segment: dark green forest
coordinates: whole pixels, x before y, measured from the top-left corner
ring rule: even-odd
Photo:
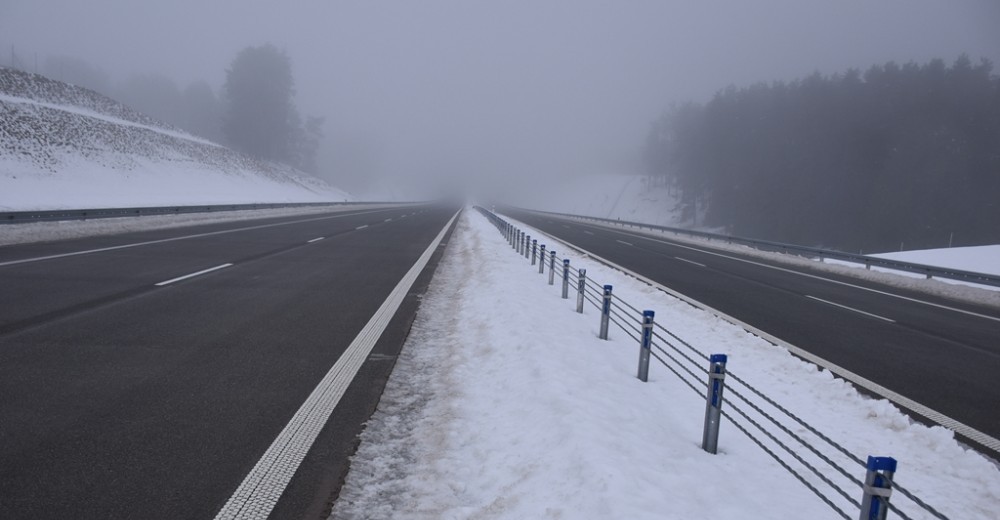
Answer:
[[[940,59],[924,64],[888,64],[826,76],[818,73],[796,81],[726,88],[705,104],[675,105],[653,123],[645,145],[645,159],[650,172],[678,191],[682,214],[687,224],[724,229],[728,234],[865,253],[908,249],[1000,243],[1000,77],[993,74],[992,64],[985,60],[976,64],[963,55],[950,66]]]

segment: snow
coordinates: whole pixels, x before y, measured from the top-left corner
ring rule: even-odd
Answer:
[[[282,182],[248,171],[231,174],[213,170],[195,162],[181,160],[163,161],[131,155],[107,153],[104,158],[116,157],[130,165],[127,169],[109,167],[72,154],[63,155],[58,173],[47,172],[11,156],[0,156],[0,210],[18,211],[40,209],[72,209],[98,207],[130,207],[188,205],[214,205],[254,203],[313,202],[347,201],[351,196],[334,188],[311,189],[299,183]]]
[[[282,164],[255,159],[160,123],[97,93],[38,76],[0,68],[0,211],[176,205],[305,202],[335,202],[351,200],[351,196],[319,179]]]
[[[126,126],[148,130],[168,136],[217,147],[221,146],[206,139],[200,138],[187,133],[156,126],[138,123],[102,114],[86,108],[62,105],[8,95],[0,93],[0,102],[32,105],[56,110],[106,122],[121,126]]]
[[[905,251],[872,255],[877,257],[940,267],[945,267],[1000,276],[1000,245],[989,245],[985,246],[958,247],[939,249]]]
[[[515,254],[495,228],[477,212],[467,210],[461,217],[377,409],[368,424],[331,518],[779,518],[791,511],[800,518],[834,518],[835,513],[724,418],[717,456],[700,450],[705,401],[654,359],[648,384],[635,378],[638,344],[612,324],[610,341],[597,340],[598,313],[588,304],[583,315],[575,313],[575,299],[564,300],[528,260]],[[958,444],[947,429],[914,424],[887,401],[864,398],[849,384],[767,342],[616,271],[560,250],[577,267],[584,267],[593,281],[613,284],[616,295],[640,309],[655,309],[657,320],[704,354],[720,351],[730,355],[728,369],[858,456],[894,456],[900,461],[895,480],[947,516],[992,519],[1000,497],[1000,472],[990,460]],[[789,430],[809,439],[857,479],[863,478],[864,469],[828,448],[792,422]],[[813,476],[806,477],[853,518],[857,510]],[[898,492],[891,501],[914,519],[930,517]],[[823,472],[857,501],[861,489],[829,469]],[[783,454],[785,462],[803,473],[802,465]],[[734,394],[727,394],[724,410],[733,410]],[[817,458],[796,447],[807,462]],[[691,369],[703,375],[706,363]]]
[[[639,222],[668,226],[679,226],[679,217],[676,211],[677,201],[674,195],[662,184],[647,176],[615,174],[577,176],[557,181],[546,189],[540,187],[529,190],[518,190],[513,195],[512,204],[519,206],[547,211]],[[545,183],[546,179],[538,182]]]

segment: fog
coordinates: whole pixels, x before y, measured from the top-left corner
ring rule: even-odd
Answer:
[[[695,2],[667,1],[440,1],[356,2],[212,0],[153,2],[120,0],[0,0],[0,64],[9,65],[8,49],[28,63],[58,55],[78,57],[106,71],[114,83],[138,74],[161,74],[183,87],[204,80],[218,93],[236,53],[248,46],[270,43],[285,50],[291,58],[296,90],[295,102],[303,114],[326,117],[318,161],[321,175],[350,190],[382,185],[438,188],[530,189],[532,181],[592,173],[641,172],[640,150],[651,121],[672,103],[707,100],[723,87],[798,78],[816,71],[826,74],[892,61],[953,60],[962,53],[1000,63],[1000,4],[992,0],[943,2],[938,0],[779,0]]]

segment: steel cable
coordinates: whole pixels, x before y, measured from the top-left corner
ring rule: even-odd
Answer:
[[[811,484],[802,476],[793,469],[745,428],[740,424],[733,420],[730,414],[726,410],[721,410],[721,414],[728,419],[736,427],[755,443],[783,467],[795,476],[798,480],[815,494],[825,503],[837,512],[843,518],[847,520],[851,520],[850,516],[837,506],[827,497]]]
[[[948,520],[946,516],[941,513],[934,508],[927,504],[910,492],[890,479],[882,475],[882,478],[889,482],[892,489],[900,491],[900,493],[937,518],[944,520]],[[901,515],[903,514],[894,508],[890,502],[889,508]]]
[[[706,362],[710,357],[703,353],[678,336],[667,329],[661,325],[654,323],[654,328],[658,328],[664,331],[668,335],[686,347],[700,356],[702,356]]]
[[[860,487],[864,485],[863,481],[852,475],[848,471],[837,464],[824,454],[761,409],[761,408],[730,386],[727,390],[733,395],[737,397],[788,435],[808,449],[818,457],[836,470],[843,476]]]
[[[696,366],[702,367],[704,362],[710,360],[707,356],[700,362],[692,358],[688,355],[679,349],[668,339],[660,335],[656,332],[654,327],[653,334],[652,332],[653,337],[659,339],[665,344],[675,351],[690,363]]]
[[[704,374],[697,374],[691,371],[692,370],[681,363],[668,352],[654,342],[651,342],[651,351],[654,349],[658,350],[670,359],[676,363],[678,367],[682,369],[697,381],[702,381]],[[707,382],[706,387],[707,389]]]
[[[813,473],[826,484],[832,488],[846,500],[860,509],[861,503],[851,497],[847,492],[840,488],[824,475],[816,467],[809,463],[797,453],[784,443],[779,440],[775,435],[768,431],[759,423],[753,419],[742,410],[731,402],[729,408],[744,418],[761,432]],[[729,416],[730,422],[736,422]],[[860,486],[864,483],[858,483]]]
[[[865,461],[855,455],[798,417],[742,379],[735,374],[727,371],[727,378],[731,378],[735,381],[741,384],[753,393],[764,400],[769,404],[779,410],[800,425],[829,444],[841,453],[862,467],[866,467]]]
[[[703,393],[705,389],[700,390],[696,387],[689,381],[683,377],[669,364],[660,357],[656,352],[651,350],[651,355],[661,363],[665,367],[670,371],[675,374],[680,381],[684,383],[695,392],[699,396]]]

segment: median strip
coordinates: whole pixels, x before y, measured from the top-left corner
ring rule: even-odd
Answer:
[[[701,263],[690,260],[680,257],[675,256],[674,258],[677,260],[681,261],[698,266],[702,267],[706,267],[706,265]]]
[[[233,265],[231,262],[224,264],[185,275],[161,282],[155,284],[155,286],[163,286],[187,279],[211,272],[229,267]]]

